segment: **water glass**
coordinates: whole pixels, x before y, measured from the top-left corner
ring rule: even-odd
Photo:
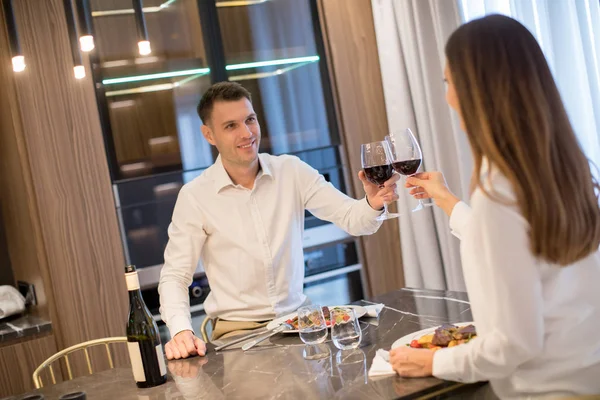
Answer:
[[[331,328],[331,334],[333,343],[338,349],[343,350],[355,349],[359,346],[362,339],[362,332],[353,308],[340,307],[330,308]]]
[[[344,385],[359,379],[366,384],[367,380],[366,355],[361,349],[354,349],[352,350],[338,350],[336,357],[337,370],[340,378]]]
[[[327,326],[321,306],[317,305],[307,305],[298,309],[298,325],[299,335],[301,339],[305,344],[310,345],[322,343],[327,339]]]

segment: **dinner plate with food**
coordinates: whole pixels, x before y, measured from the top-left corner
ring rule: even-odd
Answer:
[[[414,348],[424,348],[436,351],[442,348],[451,347],[465,343],[476,337],[477,333],[473,322],[463,322],[465,323],[445,324],[437,327],[424,329],[407,335],[397,340],[392,344],[392,348],[396,348],[402,346],[406,346]]]
[[[298,316],[297,312],[294,312],[275,319],[267,325],[267,329],[271,330],[275,328],[285,322],[293,326],[295,328],[292,330],[286,330],[281,333],[298,333]],[[330,314],[330,310],[336,308],[353,308],[356,318],[360,318],[367,314],[367,310],[365,307],[354,305],[344,305],[342,306],[323,306],[322,308],[326,323],[329,328],[331,325]]]

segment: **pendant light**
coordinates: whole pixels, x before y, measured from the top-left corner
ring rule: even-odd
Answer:
[[[67,25],[70,44],[73,64],[74,75],[76,79],[81,79],[86,76],[85,67],[84,67],[79,47],[78,42],[77,32],[75,24],[75,18],[72,5],[71,0],[63,0],[64,9]]]
[[[94,41],[89,0],[76,0],[77,11],[79,31],[80,33],[79,40],[81,51],[85,52],[89,52],[95,49],[95,45]]]
[[[9,42],[12,59],[13,72],[22,72],[26,67],[24,55],[21,50],[16,24],[13,8],[12,0],[2,0],[3,7]]]
[[[132,0],[137,29],[137,33],[139,54],[145,56],[151,54],[151,47],[147,31],[145,19],[143,11],[143,4],[142,0]]]

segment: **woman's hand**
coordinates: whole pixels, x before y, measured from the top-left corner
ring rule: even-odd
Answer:
[[[444,210],[449,217],[455,205],[460,201],[456,196],[452,194],[448,187],[442,172],[424,172],[407,178],[405,186],[411,189],[409,193],[417,199],[421,199],[430,198],[434,200],[435,204]]]
[[[424,377],[431,376],[432,372],[434,351],[427,349],[417,349],[406,347],[401,347],[390,350],[390,363],[396,373],[403,377]]]

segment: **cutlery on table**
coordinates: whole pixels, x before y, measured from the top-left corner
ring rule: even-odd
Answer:
[[[242,346],[242,350],[246,351],[260,343],[265,340],[283,331],[288,330],[293,330],[293,328],[290,324],[284,323],[283,323],[276,328],[275,328],[265,336],[255,339],[250,342],[245,344]]]
[[[263,329],[259,329],[258,331],[250,333],[251,334],[244,335],[240,337],[222,345],[215,347],[214,350],[217,351],[221,350],[230,346],[247,340],[257,336],[265,333],[269,331]]]

